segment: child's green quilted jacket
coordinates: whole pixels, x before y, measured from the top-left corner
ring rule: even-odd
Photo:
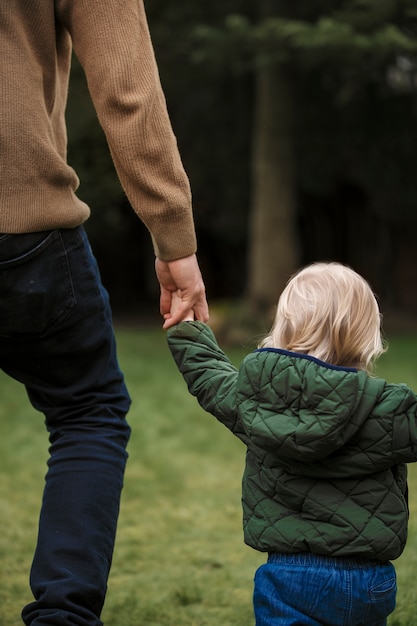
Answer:
[[[408,514],[407,502],[406,463],[417,460],[417,397],[407,386],[390,384],[353,369],[336,367],[307,356],[274,349],[258,350],[248,355],[238,370],[219,347],[210,328],[199,322],[184,322],[168,331],[168,342],[174,358],[192,393],[203,407],[233,432],[247,447],[242,496],[245,542],[259,551],[286,553],[309,552],[331,556],[354,555],[383,561],[398,558],[406,542]]]

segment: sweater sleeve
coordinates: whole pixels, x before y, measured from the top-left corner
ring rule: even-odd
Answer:
[[[150,231],[157,256],[166,261],[188,256],[196,251],[196,244],[189,181],[183,167],[169,118],[148,27],[143,0],[56,0],[58,16],[71,36],[75,52],[85,72],[91,96],[101,125],[105,133],[120,181],[134,209]]]
[[[247,436],[238,415],[236,398],[238,371],[218,345],[213,333],[209,327],[201,322],[183,322],[167,331],[168,344],[174,359],[188,386],[190,393],[196,397],[202,408],[213,415],[246,444]]]

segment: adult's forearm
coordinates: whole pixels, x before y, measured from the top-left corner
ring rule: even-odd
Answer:
[[[169,261],[193,254],[196,250],[196,241],[193,221],[190,185],[182,163],[168,113],[149,32],[144,6],[140,0],[57,0],[60,14],[71,35],[75,52],[86,74],[89,90],[100,122],[105,133],[119,178],[133,208],[151,232],[156,255],[163,260]]]

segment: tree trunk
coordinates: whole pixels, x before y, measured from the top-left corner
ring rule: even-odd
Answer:
[[[298,242],[295,223],[295,208],[291,89],[283,69],[277,66],[260,69],[256,78],[256,98],[253,147],[252,180],[253,195],[250,220],[247,300],[250,307],[254,312],[264,312],[274,306],[289,277],[295,270],[299,261]]]

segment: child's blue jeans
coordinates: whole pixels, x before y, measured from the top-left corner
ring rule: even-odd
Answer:
[[[394,566],[389,562],[382,563],[365,561],[354,558],[321,557],[309,554],[281,555],[271,553],[266,564],[260,566],[255,575],[254,606],[256,626],[386,626],[388,616],[395,609],[396,587],[396,576]]]
[[[39,524],[38,540],[31,572],[31,584],[35,600],[23,609],[24,624],[35,626],[99,626],[113,550],[126,457],[126,447],[130,431],[125,418],[130,401],[117,360],[108,296],[104,288],[84,230],[79,228],[18,235],[0,235],[0,367],[12,377],[24,384],[33,406],[44,414],[50,442],[48,467]],[[15,416],[10,416],[11,428]]]

